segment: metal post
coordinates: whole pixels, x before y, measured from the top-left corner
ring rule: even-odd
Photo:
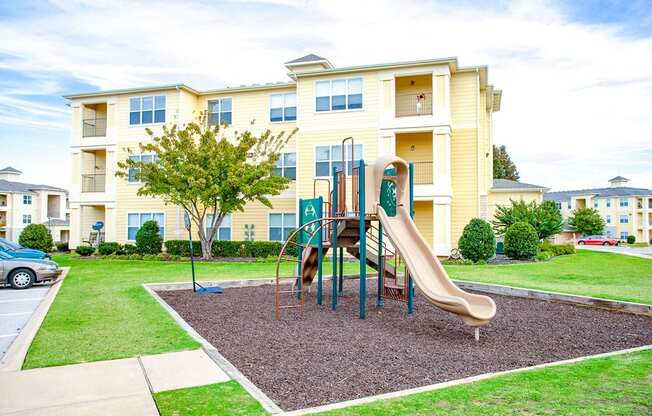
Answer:
[[[301,299],[302,287],[302,271],[303,249],[302,245],[303,235],[303,231],[298,232],[298,241],[297,274],[296,286],[297,288],[297,299]],[[303,218],[303,206],[304,200],[300,198],[299,203],[299,228],[304,224],[302,224]]]
[[[339,251],[339,255],[338,259],[339,263],[339,277],[338,291],[340,298],[343,294],[343,284],[344,286],[343,279],[344,257],[344,248],[340,246]]]
[[[359,232],[360,238],[359,242],[360,248],[360,269],[359,276],[360,282],[359,305],[359,315],[360,319],[365,319],[366,311],[366,238],[365,215],[365,168],[364,159],[359,161]]]
[[[322,306],[322,301],[323,279],[322,275],[323,271],[322,269],[323,253],[323,222],[318,225],[320,226],[319,231],[317,236],[318,240],[318,256],[317,295],[317,304]],[[323,218],[323,199],[321,196],[318,198],[319,216],[321,218]]]
[[[409,212],[412,219],[414,218],[414,165],[411,161],[409,164]],[[414,285],[413,280],[407,269],[407,264],[406,267],[406,271],[408,271],[408,314],[413,314],[414,294]]]
[[[383,242],[383,225],[379,222],[378,228],[379,232],[378,241],[378,276],[377,285],[378,283],[377,292],[377,306],[382,308],[383,304],[383,300],[382,296],[383,290],[383,275],[384,271]]]
[[[196,292],[196,281],[195,276],[194,257],[194,253],[192,240],[192,236],[190,227],[188,227],[189,237],[189,250],[191,263],[192,277],[193,288],[193,292]]]
[[[338,225],[337,221],[333,221],[332,224],[332,264],[333,268],[332,273],[332,297],[331,302],[332,310],[335,310],[337,306],[337,300],[338,292],[337,288],[338,284],[337,279],[337,231]],[[332,217],[336,217],[338,208],[338,185],[337,170],[334,166],[332,170],[333,176],[333,186]]]

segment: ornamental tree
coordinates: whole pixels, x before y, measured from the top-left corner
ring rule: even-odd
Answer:
[[[560,211],[556,206],[554,201],[545,201],[540,204],[534,201],[527,203],[523,201],[515,201],[510,199],[511,205],[501,206],[497,206],[493,224],[495,230],[500,234],[504,234],[511,225],[517,222],[526,222],[533,226],[537,232],[539,239],[544,239],[559,233],[563,230],[563,219]]]
[[[516,181],[520,178],[518,170],[507,152],[505,145],[499,146],[493,145],[493,179],[507,179]]]
[[[258,136],[249,131],[235,132],[231,138],[226,137],[227,126],[209,126],[206,122],[206,114],[202,113],[197,121],[179,128],[175,125],[163,127],[163,134],[157,137],[147,128],[147,134],[152,138],[150,142],[139,144],[140,153],[155,154],[154,162],[144,162],[130,158],[118,163],[119,170],[115,175],[124,178],[131,177],[142,183],[137,195],[161,198],[165,203],[180,206],[188,212],[198,232],[202,250],[202,258],[211,259],[211,246],[217,235],[217,231],[225,216],[236,211],[243,211],[247,202],[258,201],[271,209],[270,196],[279,194],[288,187],[289,178],[273,175],[275,165],[280,156],[280,151],[296,131],[274,135],[268,130]]]
[[[578,208],[572,212],[571,216],[568,219],[568,224],[572,226],[578,232],[583,235],[587,235],[602,234],[606,224],[600,215],[598,211],[592,208]]]

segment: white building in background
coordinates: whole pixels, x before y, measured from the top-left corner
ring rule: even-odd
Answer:
[[[20,182],[21,171],[11,167],[0,169],[0,238],[5,238],[17,242],[21,232],[28,225],[33,223],[44,224],[50,231],[55,242],[68,241],[69,237],[69,218],[67,200],[67,190],[47,185],[32,184]]]

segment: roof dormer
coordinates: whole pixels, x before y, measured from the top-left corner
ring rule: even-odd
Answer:
[[[290,71],[290,74],[295,74],[299,73],[317,71],[327,69],[332,69],[333,65],[326,59],[322,57],[318,56],[314,54],[309,54],[304,56],[285,63],[286,68]]]
[[[630,180],[626,178],[621,176],[617,176],[609,180],[610,184],[612,188],[625,187],[629,181]]]

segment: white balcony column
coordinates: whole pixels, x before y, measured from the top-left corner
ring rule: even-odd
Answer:
[[[117,139],[117,108],[115,99],[111,99],[107,101],[106,122],[106,143],[116,143]]]
[[[450,130],[446,129],[436,129],[433,133],[432,159],[433,163],[433,182],[437,195],[441,195],[450,196],[452,192],[451,169],[451,137]]]
[[[433,251],[436,256],[449,256],[452,247],[451,240],[451,197],[435,197],[433,203]]]
[[[109,242],[113,242],[117,241],[117,215],[115,207],[115,203],[107,203],[105,206],[105,216],[104,221],[105,225],[104,227],[105,237],[105,241]]]
[[[390,132],[381,132],[378,137],[377,150],[378,148],[378,157],[387,156],[394,156],[396,153],[396,141],[395,134]]]
[[[80,245],[82,241],[81,234],[81,212],[82,210],[80,204],[70,204],[70,223],[69,246],[72,250],[73,249]]]

